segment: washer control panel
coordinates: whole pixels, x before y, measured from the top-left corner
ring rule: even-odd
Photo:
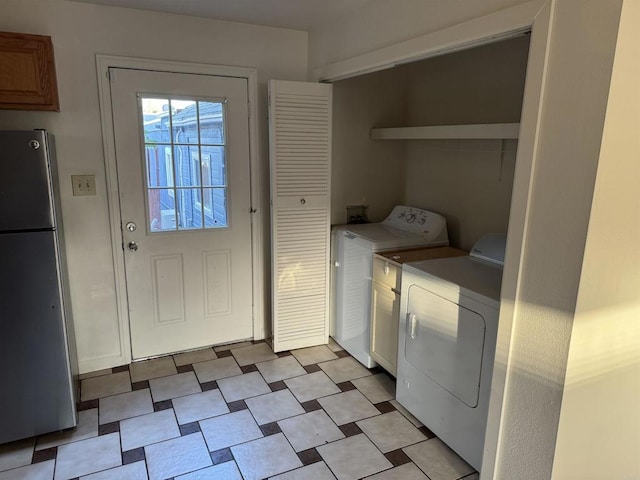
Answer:
[[[426,210],[418,208],[399,205],[392,210],[391,214],[381,223],[397,228],[425,235],[431,239],[443,238],[447,239],[446,221],[442,215]]]

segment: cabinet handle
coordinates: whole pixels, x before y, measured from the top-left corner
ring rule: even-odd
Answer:
[[[394,288],[391,288],[391,291],[400,297],[401,293],[398,289]]]
[[[305,198],[301,198],[300,201],[300,202],[303,206],[306,202]]]

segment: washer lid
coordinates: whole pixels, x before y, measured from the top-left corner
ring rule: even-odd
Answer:
[[[375,242],[398,239],[413,238],[420,238],[424,240],[423,237],[416,233],[401,229],[381,223],[374,223],[370,224],[351,224],[342,228],[346,231],[370,241]]]
[[[424,235],[414,232],[401,229],[382,223],[377,223],[373,224],[356,224],[343,226],[335,228],[336,231],[340,230],[344,236],[365,242],[368,246],[374,250],[382,250],[415,246],[434,245],[448,245],[448,241],[440,238],[434,239],[430,239]]]

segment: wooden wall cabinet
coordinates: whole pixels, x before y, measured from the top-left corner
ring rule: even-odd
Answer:
[[[0,109],[36,110],[59,111],[59,106],[53,49],[51,38],[47,36],[24,34],[8,32],[0,32]]]

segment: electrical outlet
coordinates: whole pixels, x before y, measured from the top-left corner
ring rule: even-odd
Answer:
[[[73,191],[73,196],[96,196],[95,175],[73,175],[71,176]]]

